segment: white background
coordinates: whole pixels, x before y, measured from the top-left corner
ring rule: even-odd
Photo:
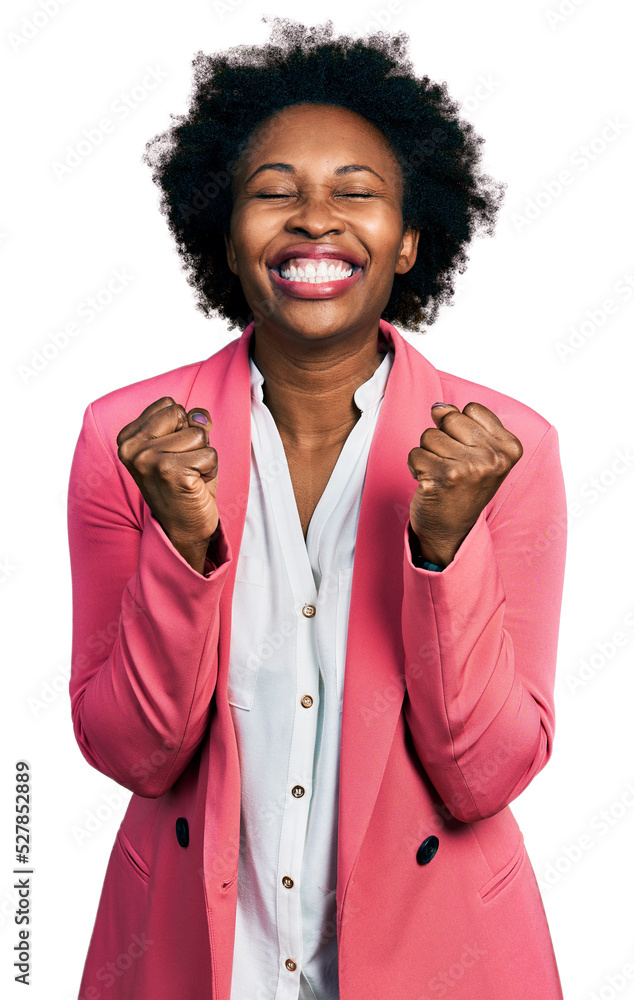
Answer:
[[[23,996],[24,988],[13,983],[13,764],[19,757],[30,761],[33,778],[33,1000],[75,1000],[109,852],[130,794],[88,766],[73,739],[67,688],[71,643],[71,595],[65,508],[70,461],[86,404],[115,388],[209,356],[238,334],[198,313],[158,206],[158,192],[141,160],[145,143],[187,107],[193,55],[269,38],[264,12],[321,23],[331,17],[337,31],[362,35],[378,13],[389,32],[406,31],[416,72],[444,82],[485,141],[484,169],[509,185],[494,237],[475,240],[452,307],[445,307],[425,336],[404,335],[438,367],[512,395],[539,411],[558,428],[569,503],[569,546],[556,692],[557,730],[552,761],[513,805],[540,884],[567,1000],[634,996],[634,942],[631,909],[634,875],[633,635],[624,618],[634,609],[632,528],[634,432],[631,407],[634,258],[631,242],[634,120],[628,0],[479,1],[413,2],[363,4],[326,0],[317,5],[239,0],[224,9],[213,1],[69,0],[48,17],[33,0],[3,6],[1,18],[3,126],[1,237],[4,420],[0,590],[4,644],[1,801],[7,813],[0,843],[0,974],[4,996]],[[85,298],[106,286],[115,268],[129,272],[129,284],[35,375],[24,377],[35,356],[72,319]],[[61,179],[53,168],[106,115],[116,120],[113,131]],[[146,79],[150,67],[162,78],[124,119],[112,114],[113,102]],[[577,347],[560,356],[575,329]],[[601,310],[606,297],[616,303],[611,316]],[[567,186],[555,183],[561,170],[569,170]],[[583,663],[587,679],[575,685]]]

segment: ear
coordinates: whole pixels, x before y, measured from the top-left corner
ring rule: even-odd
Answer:
[[[411,227],[405,227],[401,245],[395,268],[395,273],[400,274],[406,273],[414,266],[417,256],[418,243],[420,232],[419,230]]]
[[[229,233],[223,232],[226,248],[228,266],[233,273],[237,275],[238,273],[236,256],[231,238]]]

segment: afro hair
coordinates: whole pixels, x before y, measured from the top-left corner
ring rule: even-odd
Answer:
[[[209,317],[214,312],[242,330],[253,317],[238,278],[228,267],[224,234],[229,232],[232,209],[231,179],[252,134],[261,123],[281,109],[307,100],[289,101],[289,94],[310,94],[310,103],[342,106],[364,117],[382,131],[400,167],[403,184],[402,226],[418,229],[423,250],[408,273],[395,275],[391,294],[381,318],[416,332],[435,321],[441,303],[452,303],[455,275],[466,270],[468,244],[476,234],[491,235],[506,185],[479,171],[482,140],[470,123],[459,117],[460,104],[449,96],[446,86],[415,75],[407,55],[408,35],[379,32],[365,39],[333,38],[332,21],[313,27],[274,17],[270,41],[262,46],[240,45],[219,54],[193,56],[194,84],[187,115],[171,115],[174,124],[148,142],[143,158],[161,192],[160,208],[174,237],[188,281],[196,292],[196,307]]]

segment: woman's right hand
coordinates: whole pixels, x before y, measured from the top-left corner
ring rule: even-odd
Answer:
[[[200,406],[188,411],[170,397],[162,397],[151,404],[134,420],[123,427],[117,437],[119,458],[133,477],[153,515],[163,528],[174,546],[197,571],[203,573],[209,538],[217,528],[219,516],[216,504],[218,457],[216,450],[208,445],[208,436],[212,423],[209,412]],[[194,415],[203,415],[207,422],[203,423],[194,419]]]

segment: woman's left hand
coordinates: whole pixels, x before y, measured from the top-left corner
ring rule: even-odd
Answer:
[[[408,456],[408,468],[419,484],[410,504],[410,523],[420,542],[424,559],[444,567],[452,560],[459,546],[504,479],[522,455],[523,449],[519,439],[505,428],[497,416],[482,404],[470,402],[461,411],[452,404],[435,404],[431,409],[431,415],[436,427],[425,430],[420,439],[420,447],[412,449]]]

